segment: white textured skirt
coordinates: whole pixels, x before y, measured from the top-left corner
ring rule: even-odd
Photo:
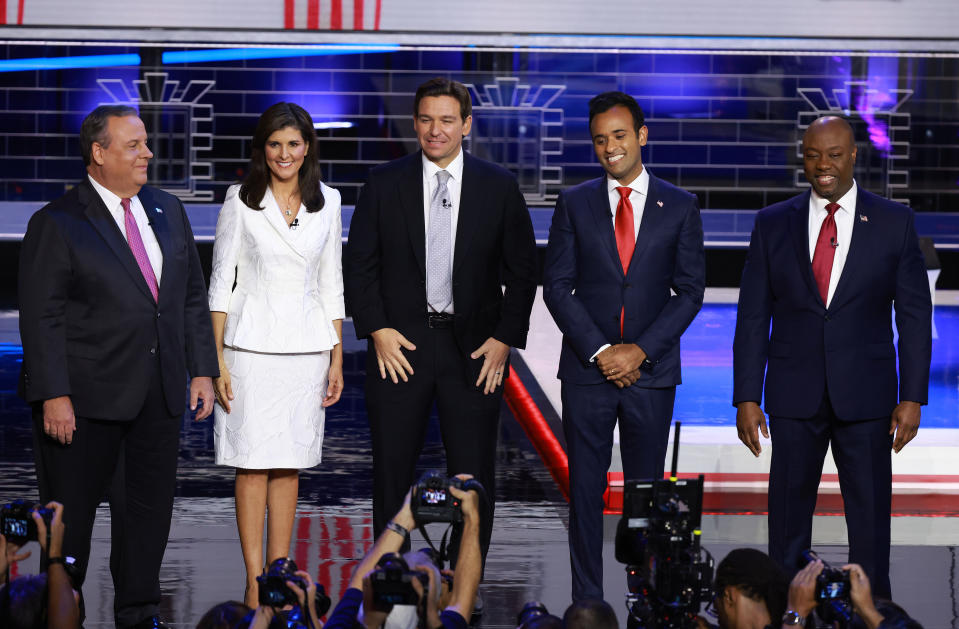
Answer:
[[[320,463],[326,411],[321,404],[326,394],[331,352],[304,354],[268,354],[241,350],[227,347],[224,351],[224,359],[230,372],[234,397],[229,414],[217,403],[214,412],[215,463],[246,469],[273,469],[278,468],[299,469],[312,467]]]

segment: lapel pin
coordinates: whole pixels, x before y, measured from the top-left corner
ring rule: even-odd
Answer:
[[[862,222],[868,222],[868,216],[864,215],[860,215],[858,219]]]
[[[657,204],[659,207],[663,207],[664,204],[663,203],[660,199],[658,202],[657,200]]]
[[[157,207],[155,209],[156,213],[163,214],[163,210],[161,208]]]

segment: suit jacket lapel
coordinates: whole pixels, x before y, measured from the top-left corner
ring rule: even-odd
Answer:
[[[423,191],[423,176],[421,152],[417,152],[410,156],[406,168],[406,174],[402,177],[397,191],[400,210],[404,214],[412,249],[422,275],[425,277],[425,229]]]
[[[857,192],[856,214],[853,219],[853,225],[850,237],[850,243],[846,258],[841,275],[829,307],[831,311],[842,305],[842,300],[851,295],[853,279],[859,275],[858,268],[866,262],[868,245],[868,223],[864,223],[861,217],[868,216],[870,208],[870,199],[863,194],[863,189],[859,188]]]
[[[284,219],[282,212],[271,189],[268,186],[261,202],[264,207],[261,213],[280,239],[296,253],[302,257],[306,257],[298,248],[292,237],[292,233],[290,227]]]
[[[129,245],[109,211],[96,191],[86,178],[80,184],[79,199],[85,206],[85,213],[89,221],[100,234],[121,262],[121,266],[129,273],[134,282],[143,293],[153,302],[153,296],[146,282]]]
[[[654,233],[660,224],[663,212],[670,211],[668,207],[655,203],[660,200],[658,196],[659,192],[658,180],[649,173],[649,181],[643,209],[642,218],[634,251],[629,266],[631,272],[638,260],[648,248],[648,244],[654,237]]]
[[[482,182],[477,178],[472,156],[464,152],[464,163],[459,207],[453,254],[453,270],[454,274],[468,257],[468,251],[480,222],[483,211],[481,204],[482,194]]]
[[[796,198],[792,212],[789,219],[790,231],[794,246],[794,251],[799,265],[800,273],[805,280],[807,288],[824,307],[815,278],[812,271],[811,261],[809,255],[809,216],[808,212],[810,193],[805,194]]]
[[[166,274],[168,261],[173,253],[172,249],[171,236],[166,215],[156,203],[152,194],[147,188],[141,188],[138,197],[150,222],[153,231],[156,237],[163,256],[162,269],[159,285],[159,290],[162,291],[162,277]]]
[[[596,232],[599,238],[611,259],[614,267],[623,273],[622,265],[620,260],[613,227],[613,219],[611,215],[608,189],[607,184],[607,177],[604,175],[595,181],[595,187],[592,193],[587,196],[591,213],[596,223]]]

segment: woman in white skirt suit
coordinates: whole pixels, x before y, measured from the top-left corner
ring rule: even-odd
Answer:
[[[321,183],[314,124],[307,111],[292,103],[277,103],[263,113],[255,130],[248,172],[242,184],[230,187],[217,221],[209,299],[221,376],[214,381],[217,400],[214,428],[216,463],[236,467],[235,488],[237,524],[247,573],[245,603],[255,608],[258,596],[256,577],[263,571],[263,521],[267,515],[266,564],[289,553],[298,493],[298,470],[315,466],[321,461],[325,408],[337,402],[343,390],[341,337],[344,311],[341,251],[342,222],[339,192]]]

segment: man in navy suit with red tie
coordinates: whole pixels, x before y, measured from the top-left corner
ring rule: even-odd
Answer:
[[[648,131],[642,110],[633,98],[621,92],[608,92],[589,101],[590,131],[595,152],[606,173],[601,177],[563,191],[557,202],[549,235],[544,276],[544,300],[564,337],[558,374],[562,382],[562,416],[570,469],[570,546],[573,599],[603,598],[602,565],[603,523],[603,495],[612,452],[614,427],[619,420],[623,468],[626,479],[662,478],[676,388],[680,381],[680,337],[702,306],[705,283],[703,231],[696,197],[652,175],[642,166],[641,149],[647,142]]]
[[[849,562],[862,565],[877,596],[890,598],[889,565],[892,449],[898,452],[917,434],[921,404],[926,404],[931,352],[931,299],[911,209],[860,189],[852,177],[857,153],[852,127],[840,117],[817,118],[806,130],[802,146],[805,175],[813,189],[758,213],[741,284],[734,349],[734,399],[739,437],[757,457],[761,450],[759,431],[773,442],[769,489],[769,554],[793,574],[805,564],[800,553],[811,546],[812,521],[825,454],[831,443],[838,471],[849,535]],[[898,335],[898,367],[891,322],[893,304]],[[764,394],[770,427],[759,404]]]

